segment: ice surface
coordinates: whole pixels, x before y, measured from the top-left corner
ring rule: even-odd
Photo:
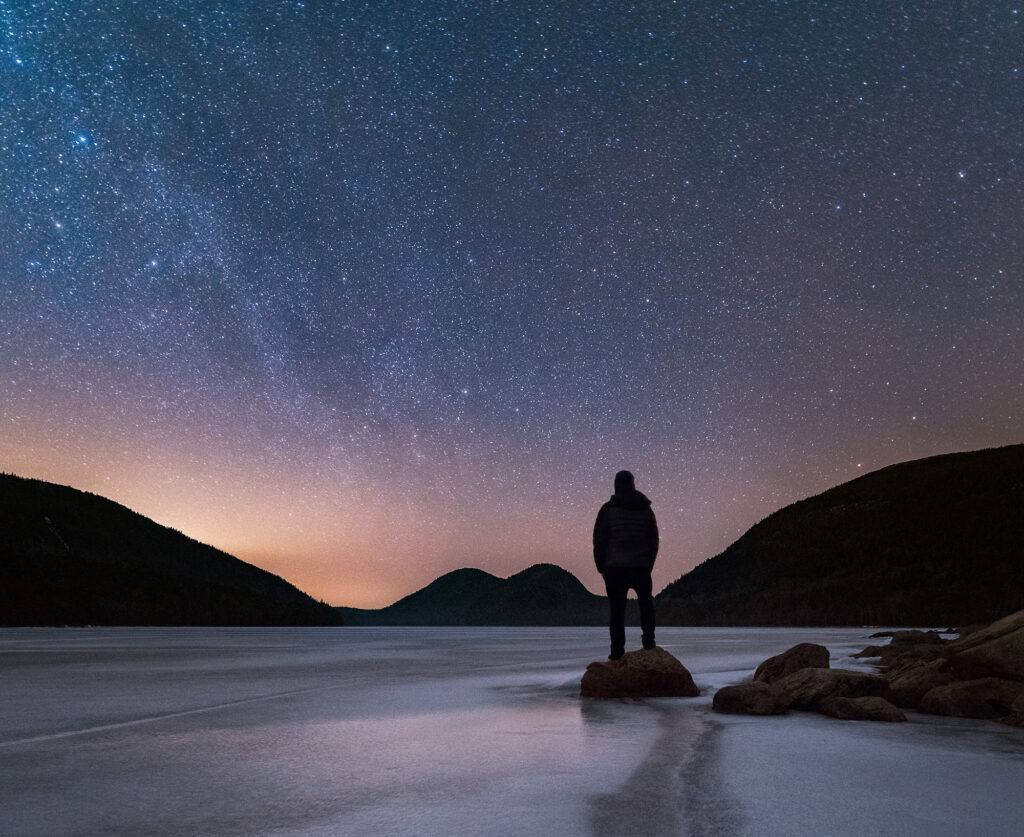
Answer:
[[[9,629],[0,632],[0,834],[228,834],[561,835],[681,834],[764,835],[968,834],[1019,835],[1024,812],[1024,732],[995,724],[914,716],[906,725],[852,723],[798,713],[775,719],[712,715],[709,704],[715,688],[744,679],[765,658],[805,640],[828,645],[834,666],[867,668],[849,655],[870,643],[862,630],[659,629],[659,643],[687,664],[704,693],[701,698],[639,701],[584,701],[577,696],[585,663],[606,655],[606,633],[599,629]]]

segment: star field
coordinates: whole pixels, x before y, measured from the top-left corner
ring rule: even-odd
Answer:
[[[0,2],[0,469],[93,490],[266,568],[333,604],[384,605],[460,565],[507,575],[543,559],[565,566],[596,590],[589,528],[618,468],[630,468],[655,504],[663,539],[654,581],[662,587],[780,506],[896,460],[1021,441],[1024,392],[1023,12],[1012,4],[761,2],[453,2],[157,3]]]

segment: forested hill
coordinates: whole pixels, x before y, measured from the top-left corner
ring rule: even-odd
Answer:
[[[786,507],[754,526],[730,547],[665,588],[658,596],[658,614],[662,625],[932,625],[985,623],[1024,608],[1024,444],[999,448],[938,456],[890,466]]]
[[[110,500],[64,486],[5,474],[0,475],[0,625],[333,625],[339,623],[337,612],[272,574],[161,525]]]
[[[338,608],[347,625],[517,626],[536,625],[607,625],[607,600],[588,591],[578,579],[566,570],[550,564],[536,564],[505,580],[478,569],[466,568],[447,573],[420,590],[383,609],[369,610]]]

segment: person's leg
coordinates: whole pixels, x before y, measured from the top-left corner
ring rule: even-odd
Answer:
[[[627,580],[614,570],[608,570],[604,575],[605,586],[609,602],[609,628],[611,644],[610,659],[618,659],[624,653],[625,645],[625,621],[626,599],[628,589]]]
[[[655,648],[655,612],[652,592],[653,584],[650,572],[640,571],[634,575],[632,587],[637,592],[642,632],[642,640],[643,648],[649,650]]]

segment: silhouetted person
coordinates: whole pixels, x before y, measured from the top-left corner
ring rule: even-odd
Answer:
[[[651,574],[659,547],[659,533],[650,500],[635,488],[633,475],[628,471],[619,471],[614,478],[615,494],[600,509],[594,526],[593,539],[594,557],[597,568],[604,578],[610,609],[609,625],[611,644],[610,660],[620,659],[625,649],[625,613],[628,589],[636,590],[640,610],[643,648],[649,650],[655,648],[655,620]]]

